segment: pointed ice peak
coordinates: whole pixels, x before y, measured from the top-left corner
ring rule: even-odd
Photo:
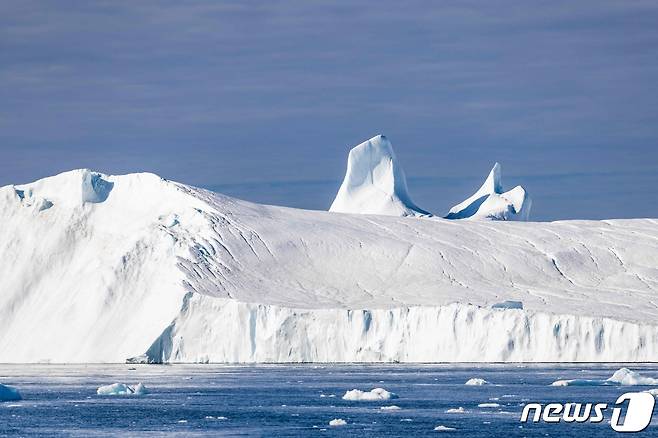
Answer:
[[[471,196],[464,201],[451,208],[445,219],[484,218],[498,220],[528,220],[529,213],[531,205],[531,201],[523,187],[517,186],[513,189],[507,192],[503,192],[502,181],[502,173],[500,164],[496,162],[482,186]]]
[[[333,212],[388,215],[399,216],[425,216],[430,214],[417,207],[409,197],[405,175],[397,160],[391,142],[383,135],[377,135],[353,148],[349,153],[346,174],[338,193],[329,210]]]
[[[500,163],[496,162],[490,172],[487,178],[484,183],[478,191],[478,193],[503,193],[502,184],[501,168]]]

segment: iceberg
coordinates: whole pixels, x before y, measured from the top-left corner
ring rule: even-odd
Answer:
[[[405,175],[396,157],[390,142],[384,135],[378,135],[353,148],[349,153],[346,174],[337,194],[329,210],[331,212],[401,216],[428,216],[431,214],[416,206],[409,196]]]
[[[456,431],[457,429],[455,428],[442,425],[438,425],[432,430],[442,432],[447,432]]]
[[[22,398],[19,391],[13,387],[0,384],[0,402],[9,401],[17,401],[22,400]]]
[[[75,170],[27,184],[0,186],[0,363],[115,363],[130,360],[135,363],[375,362],[658,362],[658,309],[655,305],[658,277],[658,220],[652,219],[526,223],[499,221],[451,221],[445,219],[333,213],[255,204],[161,178],[152,174],[109,175],[89,170]]]
[[[644,376],[637,372],[629,370],[628,368],[621,368],[614,373],[610,378],[604,380],[588,379],[580,379],[558,380],[552,383],[551,386],[602,386],[615,385],[628,386],[643,385],[647,386],[652,385],[658,385],[658,379]]]
[[[484,385],[489,383],[485,380],[481,378],[472,378],[465,382],[465,385],[474,386],[479,386]]]
[[[375,388],[370,391],[363,391],[356,389],[350,390],[346,392],[342,398],[349,401],[375,401],[395,399],[399,397],[396,394],[388,391],[382,388]]]
[[[347,422],[345,420],[341,419],[333,419],[329,421],[329,426],[335,427],[336,426],[343,426],[347,425]]]
[[[517,186],[507,192],[503,191],[502,184],[501,167],[499,163],[495,163],[483,185],[470,197],[450,209],[446,219],[467,219],[517,220],[528,221],[531,207],[531,200],[523,187]]]
[[[98,395],[111,396],[135,396],[144,395],[148,393],[147,389],[142,383],[132,386],[121,383],[116,383],[100,387],[96,390]]]

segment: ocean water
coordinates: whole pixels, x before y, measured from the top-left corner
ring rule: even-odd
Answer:
[[[506,436],[590,437],[615,435],[609,424],[611,409],[606,411],[606,420],[600,424],[582,423],[520,423],[523,404],[530,402],[602,402],[612,405],[621,393],[644,390],[649,387],[591,386],[553,387],[549,384],[558,379],[606,379],[622,366],[617,364],[476,365],[314,365],[241,366],[213,365],[67,365],[0,365],[0,383],[17,387],[24,397],[20,402],[0,402],[0,436],[113,436],[348,436],[371,437],[394,436],[464,436],[473,437]],[[134,384],[143,381],[150,393],[143,396],[98,396],[95,391],[99,386],[115,382]],[[374,402],[341,400],[342,394],[351,389],[369,390],[377,386],[398,394],[398,399]],[[625,365],[648,376],[658,377],[658,364]],[[638,436],[658,436],[658,415],[654,414],[652,425]],[[483,378],[492,384],[482,386],[464,386],[469,378]],[[346,426],[331,427],[328,422],[336,417],[345,420]],[[439,432],[433,429],[440,425],[456,430]],[[399,410],[381,410],[382,406],[398,405]],[[498,403],[498,407],[477,407],[482,403]],[[465,411],[460,413],[445,412],[460,407]]]

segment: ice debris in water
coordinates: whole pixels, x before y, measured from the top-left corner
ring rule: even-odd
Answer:
[[[460,407],[456,408],[451,408],[446,410],[445,412],[448,413],[465,413],[465,409],[463,407]]]
[[[97,389],[97,395],[143,395],[148,392],[145,386],[141,382],[134,386],[127,385],[122,383],[116,383],[108,385],[102,386]]]
[[[0,384],[0,401],[17,401],[22,399],[19,391],[13,387],[7,386]]]
[[[439,425],[434,428],[434,431],[443,431],[447,432],[450,431],[454,431],[457,429],[455,428],[454,428],[442,425]]]
[[[472,378],[465,382],[465,385],[474,386],[478,386],[488,384],[488,383],[485,379],[479,378]]]
[[[386,400],[398,398],[396,394],[388,391],[382,388],[375,388],[370,391],[366,392],[356,389],[351,390],[346,392],[342,399],[350,401],[371,401]]]
[[[500,407],[500,404],[496,403],[482,403],[478,404],[478,407],[485,408],[493,408]]]
[[[347,425],[347,422],[345,420],[341,419],[332,419],[329,423],[330,426],[343,426]]]
[[[614,373],[610,378],[604,380],[590,379],[578,379],[558,380],[552,383],[551,386],[596,386],[619,385],[625,386],[644,385],[658,385],[658,379],[644,376],[637,372],[632,371],[627,368],[621,368]]]

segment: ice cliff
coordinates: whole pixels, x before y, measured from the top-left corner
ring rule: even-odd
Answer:
[[[111,176],[80,169],[24,185],[9,185],[0,189],[0,362],[121,362],[131,357],[146,361],[184,362],[411,361],[654,361],[658,359],[658,220],[650,219],[540,223],[472,221],[328,213],[254,204],[163,179],[151,174]],[[396,174],[391,164],[385,173]]]
[[[521,220],[528,220],[531,207],[531,200],[523,187],[517,186],[505,193],[502,186],[501,166],[496,162],[483,185],[470,197],[450,209],[446,219],[466,219]]]

